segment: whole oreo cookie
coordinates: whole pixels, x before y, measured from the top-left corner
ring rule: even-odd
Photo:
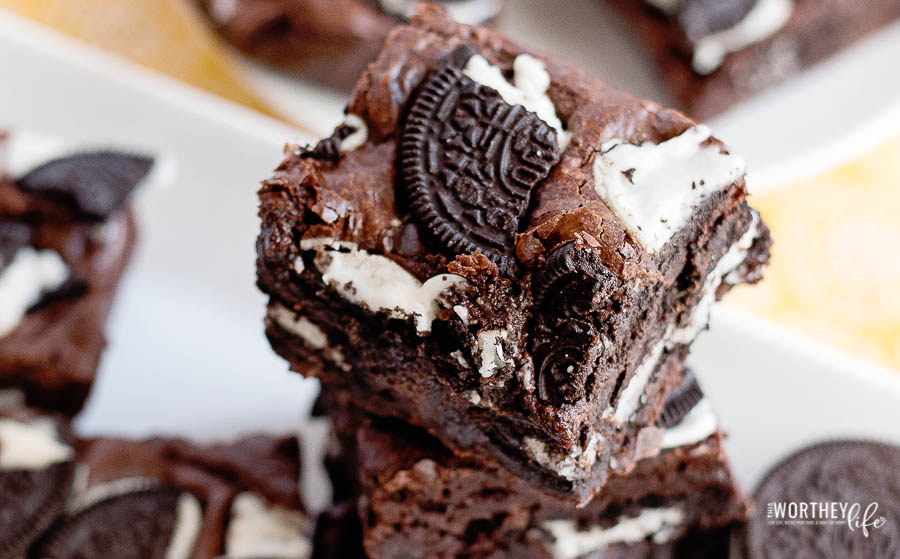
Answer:
[[[193,539],[179,545],[185,546],[182,553],[169,552],[175,546],[179,507],[182,491],[173,487],[157,487],[111,496],[73,514],[54,528],[40,546],[38,556],[44,559],[73,559],[102,558],[131,559],[171,559],[176,556],[186,559],[192,551]]]
[[[561,157],[555,131],[538,117],[521,106],[507,104],[496,90],[481,85],[469,78],[453,63],[448,63],[428,76],[412,102],[402,138],[398,166],[401,171],[401,180],[413,213],[432,239],[451,255],[481,252],[495,263],[504,274],[515,268],[515,237],[528,207],[533,189],[547,177]]]
[[[671,428],[678,424],[703,397],[704,395],[693,372],[689,369],[685,371],[683,379],[679,386],[669,394],[665,403],[663,410],[657,422],[658,427]]]
[[[73,462],[59,452],[68,447],[57,441],[34,441],[32,435],[41,439],[54,436],[37,424],[29,424],[9,419],[0,419],[0,448],[3,452],[3,457],[0,461],[0,559],[19,559],[32,544],[63,511],[71,488],[74,469]],[[45,465],[38,462],[37,454],[48,449],[48,459],[54,462]],[[18,442],[22,453],[17,452]]]
[[[838,441],[815,445],[793,455],[774,468],[761,483],[755,495],[759,513],[748,522],[746,547],[749,559],[793,559],[801,557],[819,557],[883,559],[900,558],[900,447],[865,441]]]
[[[681,0],[679,15],[679,22],[689,39],[697,40],[713,33],[734,27],[742,21],[754,6],[758,0]]]
[[[41,196],[58,200],[71,206],[81,215],[90,219],[103,219],[121,207],[133,190],[148,173],[153,165],[153,159],[143,156],[107,151],[98,151],[77,154],[51,161],[36,168],[17,181],[20,188],[36,196]]]

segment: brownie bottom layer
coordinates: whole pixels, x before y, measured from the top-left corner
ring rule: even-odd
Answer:
[[[134,218],[129,210],[111,218],[103,225],[116,234],[106,237],[103,244],[96,245],[92,238],[92,231],[85,225],[57,240],[53,248],[59,252],[83,287],[71,294],[49,302],[26,314],[14,330],[0,340],[0,389],[12,388],[24,393],[28,405],[73,416],[81,410],[89,394],[102,352],[106,345],[105,325],[119,282],[135,245],[136,229]]]
[[[372,559],[484,557],[579,559],[586,557],[693,557],[724,528],[747,517],[748,503],[732,479],[718,431],[702,441],[665,451],[657,457],[641,461],[628,476],[611,476],[602,493],[582,509],[540,493],[498,467],[456,458],[435,440],[398,422],[381,422],[361,427],[355,440],[363,497],[359,504],[367,553]]]

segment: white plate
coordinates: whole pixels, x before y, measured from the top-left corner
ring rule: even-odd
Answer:
[[[737,106],[709,122],[714,132],[747,160],[751,187],[756,192],[791,182],[850,160],[888,135],[900,134],[900,72],[894,71],[900,52],[900,21],[782,85],[770,89],[746,103]],[[562,57],[616,87],[641,97],[656,100],[668,106],[676,105],[649,56],[628,27],[603,0],[568,0],[560,3],[543,0],[508,0],[508,8],[500,24],[504,32],[525,44]],[[246,63],[256,79],[257,92],[297,120],[324,136],[336,123],[344,103],[343,95]]]
[[[8,78],[0,90],[0,127],[22,128],[77,141],[145,147],[173,159],[178,177],[173,188],[146,190],[137,202],[143,232],[139,251],[124,282],[110,325],[110,342],[94,394],[79,425],[83,432],[138,435],[172,433],[207,439],[258,429],[289,431],[305,414],[316,387],[285,370],[287,366],[270,351],[261,329],[264,300],[254,287],[255,192],[257,183],[278,163],[282,141],[299,138],[296,132],[273,121],[115,59],[13,17],[0,15],[0,73]],[[878,437],[900,442],[900,382],[890,374],[779,332],[768,325],[726,312],[716,312],[713,329],[698,342],[692,361],[732,437],[729,443],[740,479],[751,484],[770,463],[797,446],[822,438],[842,436]]]

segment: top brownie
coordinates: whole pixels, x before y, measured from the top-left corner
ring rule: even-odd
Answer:
[[[702,127],[677,112],[624,94],[560,61],[533,53],[491,30],[457,24],[438,6],[422,5],[409,26],[397,27],[352,92],[345,122],[315,147],[289,147],[286,159],[260,190],[259,285],[270,297],[266,331],[275,349],[301,373],[315,375],[353,394],[355,403],[376,414],[396,416],[429,429],[458,453],[497,457],[504,466],[544,490],[584,501],[600,489],[609,471],[627,472],[637,459],[658,453],[662,434],[655,424],[669,392],[679,384],[688,344],[705,327],[709,306],[733,284],[756,280],[768,256],[768,231],[745,202],[744,163]]]

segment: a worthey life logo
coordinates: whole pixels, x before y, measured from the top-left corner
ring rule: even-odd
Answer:
[[[844,525],[852,532],[860,531],[867,539],[873,530],[883,527],[887,521],[885,517],[878,514],[879,506],[877,502],[869,503],[864,509],[861,503],[842,502],[838,501],[824,502],[805,502],[784,501],[767,503],[766,512],[767,523],[771,525]]]

